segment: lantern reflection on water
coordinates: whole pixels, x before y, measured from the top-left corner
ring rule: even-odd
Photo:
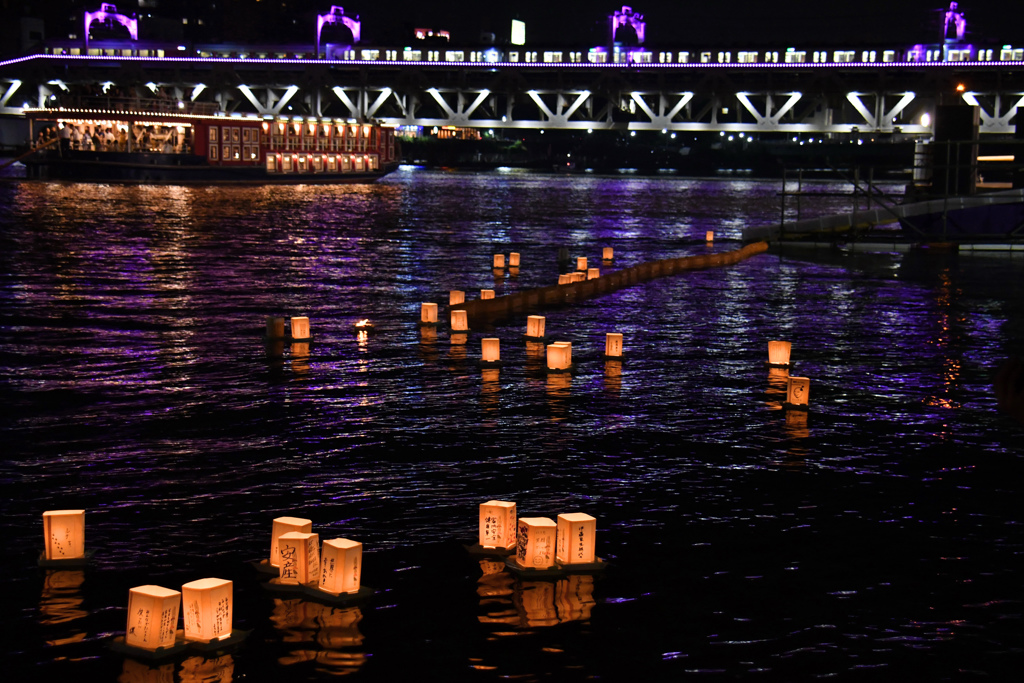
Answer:
[[[81,559],[85,557],[85,546],[84,539],[85,533],[84,510],[54,510],[44,512],[42,516],[44,529],[44,559],[48,561]]]
[[[555,563],[556,523],[548,518],[519,518],[515,560],[517,565],[522,568],[542,570],[553,567]]]
[[[498,549],[511,550],[516,544],[517,515],[515,502],[507,501],[491,500],[479,505],[479,545],[487,549]]]
[[[589,514],[581,513],[564,513],[557,516],[557,543],[556,558],[559,564],[590,564],[595,562],[596,524],[596,519]]]
[[[294,532],[289,532],[279,536],[280,556],[280,572],[279,583],[289,585],[305,585],[314,584],[319,581],[319,535],[314,533]]]
[[[360,587],[362,560],[362,543],[343,538],[324,540],[323,546],[322,565],[319,589],[334,595],[359,592]]]
[[[125,640],[126,645],[151,651],[161,648],[169,648],[175,645],[175,638],[181,600],[181,592],[154,585],[143,585],[129,590],[128,616]]]
[[[181,663],[180,677],[181,683],[231,683],[234,679],[234,660],[232,654],[225,654],[217,657],[209,658],[197,656],[189,657]]]
[[[175,676],[175,666],[174,662],[152,665],[126,657],[123,662],[121,674],[117,677],[117,683],[177,683]]]
[[[206,578],[187,583],[182,586],[182,596],[184,615],[184,631],[185,639],[190,641],[207,642],[229,638],[232,633],[233,607],[233,582],[229,580]]]
[[[69,570],[47,570],[39,604],[40,624],[47,626],[68,623],[88,616],[87,612],[81,608],[83,603],[81,587],[85,579],[84,571],[77,569]],[[75,642],[80,641],[86,634],[82,633],[73,637]]]
[[[311,520],[307,519],[292,517],[280,517],[273,520],[270,556],[269,564],[273,567],[280,567],[280,562],[279,543],[278,539],[282,534],[295,531],[307,533],[311,532],[312,524]]]

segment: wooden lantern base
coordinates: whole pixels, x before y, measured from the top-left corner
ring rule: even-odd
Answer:
[[[376,592],[375,589],[365,586],[360,586],[357,592],[351,593],[334,593],[323,590],[318,587],[305,587],[303,593],[305,597],[321,603],[337,606],[345,606],[363,603]]]
[[[184,654],[187,650],[188,644],[184,639],[184,632],[181,628],[175,632],[175,643],[171,646],[158,648],[151,650],[127,644],[124,636],[118,636],[110,643],[110,649],[117,653],[129,656],[133,658],[152,661],[172,658]]]
[[[86,550],[83,557],[58,559],[46,559],[45,555],[45,551],[41,551],[39,558],[37,563],[39,567],[48,568],[75,568],[84,567],[88,565],[95,553],[95,550]]]
[[[619,361],[623,362],[627,359],[626,353],[618,356],[613,356],[605,354],[602,354],[601,359],[608,361]]]
[[[487,548],[477,543],[473,544],[464,544],[464,547],[471,556],[503,558],[511,555],[515,552],[515,548]]]
[[[792,410],[804,412],[809,412],[809,406],[805,404],[801,405],[792,404],[784,401],[781,405],[784,410]]]

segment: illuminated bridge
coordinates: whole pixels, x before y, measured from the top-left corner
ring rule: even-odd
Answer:
[[[315,46],[186,46],[146,44],[135,40],[73,42],[48,45],[45,52],[0,62],[0,114],[19,116],[24,107],[74,108],[112,94],[171,99],[188,111],[197,102],[230,114],[249,114],[267,118],[324,116],[362,121],[373,119],[396,126],[527,129],[612,130],[805,134],[929,134],[935,105],[962,101],[980,107],[982,133],[1013,133],[1018,109],[1024,105],[1024,50],[1007,45],[985,47],[951,39],[935,45],[894,46],[890,49],[836,49],[792,48],[659,50],[641,46],[535,50],[524,47],[457,49],[451,46],[418,48],[320,44],[320,29],[331,21],[342,21],[339,7],[321,16]],[[615,13],[613,21],[640,23],[639,15]]]

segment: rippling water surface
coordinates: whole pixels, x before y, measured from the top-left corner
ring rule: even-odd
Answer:
[[[1017,676],[1023,661],[1022,428],[997,412],[991,378],[1001,362],[1024,348],[1024,260],[929,251],[851,255],[823,249],[759,255],[738,265],[653,280],[569,307],[545,311],[549,336],[573,341],[576,375],[547,376],[519,318],[471,333],[466,346],[453,346],[443,324],[433,337],[416,326],[421,301],[447,302],[448,290],[512,292],[555,282],[559,247],[599,262],[602,246],[615,247],[615,269],[657,258],[736,248],[744,225],[778,220],[777,182],[402,171],[374,185],[323,187],[135,187],[29,183],[0,185],[0,396],[3,400],[2,521],[6,668],[43,680],[319,680],[348,672],[369,680],[579,680],[761,679],[930,680]],[[107,649],[125,626],[128,588],[151,583],[172,587],[209,575],[234,580],[236,626],[253,631],[239,650],[157,663],[135,662]],[[480,501],[516,500],[521,517],[584,511],[598,518],[598,555],[610,561],[603,575],[525,582],[467,555]],[[284,515],[309,517],[322,538],[348,537],[365,543],[363,581],[378,593],[360,607],[332,608],[265,591],[246,561],[266,556],[271,519]],[[36,568],[43,510],[86,508],[87,546],[97,553],[84,572]],[[767,341],[791,340],[796,373],[812,379],[807,417],[780,409],[785,384],[765,367]],[[261,340],[264,317],[308,314],[315,343],[269,358]],[[481,336],[499,336],[504,367],[482,371],[477,364]],[[628,359],[620,366],[602,361],[604,334],[623,332]],[[521,252],[519,275],[494,277],[492,253]],[[366,316],[379,333],[360,340],[350,326]]]

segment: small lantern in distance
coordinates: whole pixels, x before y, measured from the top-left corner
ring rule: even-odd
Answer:
[[[482,289],[480,295],[480,300],[495,299],[495,294],[494,290],[488,289]]]
[[[529,339],[543,339],[545,336],[545,324],[546,320],[544,316],[530,315],[527,319],[527,328],[525,336]]]
[[[451,332],[466,332],[469,330],[468,325],[468,313],[464,308],[450,311]]]
[[[125,640],[126,645],[152,651],[162,648],[174,647],[181,599],[181,592],[154,585],[146,585],[129,589],[128,616]]]
[[[547,569],[553,567],[555,563],[554,555],[556,539],[556,523],[548,518],[521,518],[518,523],[516,563],[520,568],[539,569]]]
[[[310,327],[309,318],[304,316],[292,317],[290,321],[291,337],[292,341],[308,341],[310,338]]]
[[[572,282],[581,282],[586,280],[586,272],[582,271],[577,271],[572,274]]]
[[[787,407],[799,408],[806,409],[808,405],[810,380],[806,377],[795,377],[791,376],[788,378],[787,391]]]
[[[623,350],[623,335],[620,333],[606,333],[605,356],[606,359],[621,359]]]
[[[481,340],[482,346],[482,352],[481,361],[485,363],[496,363],[500,362],[500,338],[484,338]]]
[[[311,520],[307,519],[292,517],[281,517],[273,519],[272,532],[272,538],[269,564],[273,567],[280,567],[279,537],[285,533],[296,531],[307,533],[311,532],[312,524]]]
[[[791,342],[781,341],[769,341],[768,346],[768,353],[769,357],[768,364],[772,367],[777,367],[781,368],[790,366],[791,347]]]
[[[573,281],[573,274],[569,273],[559,274],[558,284],[560,285],[571,284]]]
[[[357,593],[360,589],[362,558],[362,543],[343,538],[324,540],[323,546],[322,565],[319,589],[334,595],[339,595],[343,593]]]
[[[281,563],[279,580],[281,584],[296,585],[305,585],[319,583],[319,535],[314,533],[288,532],[279,537]]]
[[[44,554],[42,559],[50,561],[80,559],[85,558],[85,525],[84,518],[85,510],[56,510],[43,512],[44,538]]]
[[[505,265],[505,258],[504,254],[493,254],[493,269],[498,270],[504,269]]]
[[[509,255],[509,268],[518,268],[520,265],[520,254],[517,252],[511,252]]]
[[[714,240],[714,231],[709,230],[707,231],[706,232],[706,242],[711,244]]]
[[[516,544],[517,514],[515,502],[507,501],[491,500],[479,505],[479,545],[486,549],[512,550]]]
[[[208,642],[230,638],[232,633],[233,611],[233,581],[215,578],[206,578],[187,583],[182,586],[184,636],[186,641]]]
[[[604,247],[603,250],[602,259],[605,261],[612,261],[614,258],[614,249],[611,247]]]
[[[449,293],[449,305],[454,305],[461,304],[465,302],[465,292],[458,290],[451,290]]]
[[[437,317],[438,305],[435,303],[421,303],[421,312],[420,325],[437,325]]]
[[[596,279],[600,277],[600,268],[589,268],[587,271],[587,280]]]
[[[587,271],[587,257],[577,257],[577,264],[576,271]]]
[[[596,528],[596,519],[590,515],[583,513],[564,513],[557,516],[557,549],[556,558],[559,564],[590,564],[595,562]]]

